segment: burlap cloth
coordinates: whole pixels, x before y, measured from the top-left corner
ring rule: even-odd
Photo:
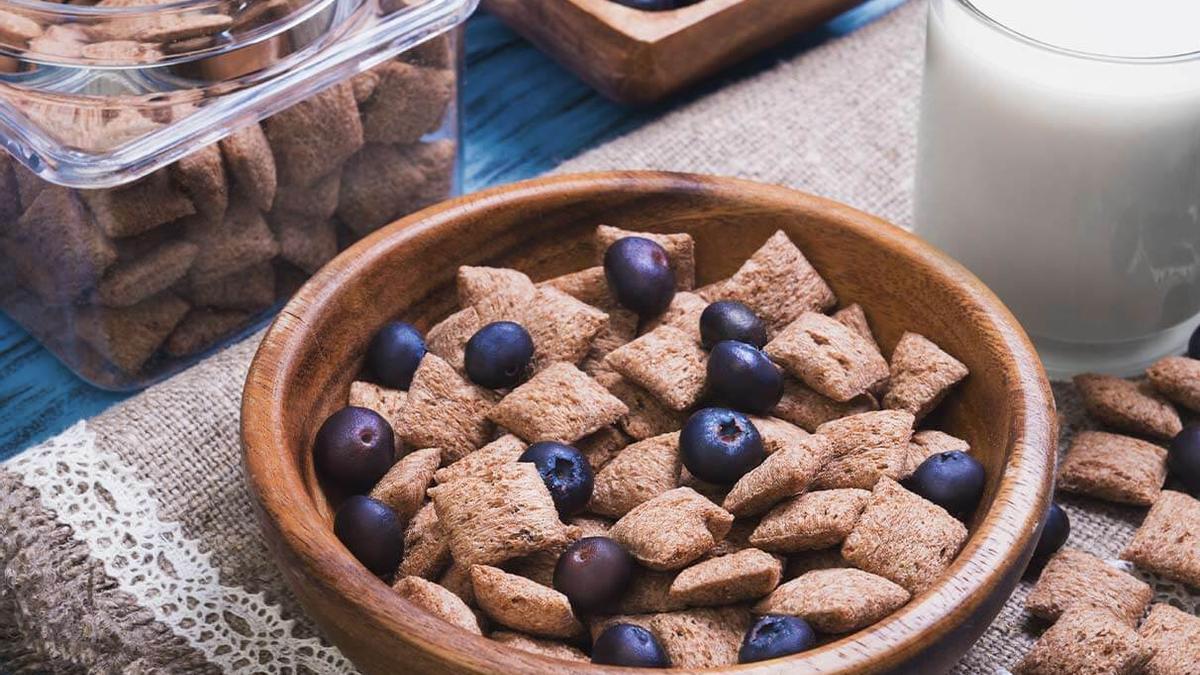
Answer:
[[[258,339],[251,338],[0,466],[0,669],[12,672],[344,672],[353,668],[318,635],[284,586],[260,538],[241,476],[238,431],[240,390]],[[700,99],[620,139],[564,164],[560,171],[643,167],[736,175],[767,182],[788,184],[852,204],[902,224],[910,222],[915,126],[922,56],[925,4],[915,0],[873,24]],[[962,673],[993,673],[1011,666],[1029,646],[1034,635],[1020,608],[1028,586],[1023,584],[992,628],[955,671]],[[1112,559],[1128,540],[1143,512],[1091,503],[1067,502],[1073,525],[1071,544]],[[1085,423],[1069,387],[1057,390],[1066,436]],[[1194,610],[1194,598],[1169,585],[1160,589]]]

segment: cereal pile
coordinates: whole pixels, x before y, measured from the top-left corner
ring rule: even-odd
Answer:
[[[335,515],[334,532],[358,559],[412,602],[458,627],[520,649],[561,659],[633,666],[707,668],[784,656],[874,624],[937,583],[969,537],[965,524],[982,497],[986,475],[965,441],[919,424],[968,373],[965,366],[920,334],[906,333],[886,360],[859,305],[839,306],[833,291],[784,232],[775,233],[730,279],[695,289],[694,242],[688,234],[641,234],[600,226],[595,236],[598,266],[537,283],[512,268],[461,267],[456,280],[460,309],[422,335],[409,323],[389,322],[366,349],[369,378],[352,383],[348,405],[327,419],[314,442],[314,461],[331,493],[345,496]]]
[[[73,190],[43,181],[3,152],[0,158],[0,306],[86,378],[104,386],[123,388],[150,380],[254,322],[259,314],[285,298],[343,247],[393,219],[445,198],[451,192],[457,160],[454,140],[422,140],[453,117],[456,82],[454,39],[445,35],[245,128],[129,185],[103,190]],[[82,130],[89,134],[125,134],[130,124],[143,131],[172,123],[131,109],[105,119],[104,126]]]
[[[1175,405],[1193,413],[1200,412],[1200,359],[1179,356],[1164,358],[1150,368],[1144,381],[1136,382],[1111,376],[1088,374],[1073,379],[1089,416],[1111,431],[1082,431],[1075,435],[1058,470],[1057,489],[1064,492],[1150,510],[1120,557],[1146,572],[1200,589],[1200,501],[1187,493],[1200,494],[1200,427],[1185,427]],[[1027,612],[1052,624],[1015,669],[1018,675],[1054,675],[1078,673],[1181,675],[1200,673],[1200,618],[1164,603],[1150,605],[1155,597],[1150,585],[1094,555],[1066,547],[1048,560],[1026,601]],[[1048,522],[1047,530],[1056,529],[1060,544],[1067,536],[1065,518],[1057,506],[1052,514],[1063,520],[1057,526]],[[1163,489],[1169,475],[1180,490]],[[1169,451],[1157,443],[1170,441]],[[1195,345],[1190,356],[1200,356]]]

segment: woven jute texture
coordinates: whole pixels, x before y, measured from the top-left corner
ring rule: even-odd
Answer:
[[[321,637],[286,589],[259,536],[242,479],[238,433],[240,391],[259,337],[254,337],[0,465],[0,671],[15,673],[54,672],[348,672],[353,667]],[[626,136],[564,164],[560,172],[637,167],[734,175],[797,187],[846,202],[901,224],[909,224],[925,5],[915,0],[867,27],[723,87]],[[1029,587],[1024,583],[989,632],[957,669],[960,673],[994,673],[1009,667],[1027,650],[1039,627],[1028,622],[1020,604]],[[1072,545],[1114,559],[1144,512],[1068,501],[1074,527]],[[1084,424],[1070,388],[1059,388],[1066,435]],[[1180,605],[1193,599],[1164,585]]]

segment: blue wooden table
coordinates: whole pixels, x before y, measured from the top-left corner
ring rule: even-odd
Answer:
[[[487,14],[481,13],[468,22],[468,70],[465,87],[465,187],[469,191],[535,176],[588,148],[650,120],[672,106],[679,105],[729,81],[746,76],[819,43],[855,29],[901,4],[904,0],[870,0],[819,29],[800,36],[736,68],[715,81],[668,104],[646,109],[628,109],[606,101]],[[58,432],[80,419],[90,417],[129,395],[102,391],[83,383],[8,318],[0,313],[0,460]]]

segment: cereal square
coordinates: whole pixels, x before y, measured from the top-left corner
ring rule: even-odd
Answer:
[[[806,493],[778,505],[764,516],[750,536],[750,544],[774,553],[794,553],[803,551],[824,549],[840,545],[855,526],[862,512],[871,499],[871,492],[860,489],[833,489]]]
[[[480,316],[484,324],[501,320],[517,320],[531,304],[536,290],[535,286],[528,276],[516,270],[503,268],[468,266],[460,266],[457,272],[457,294],[460,307],[474,307]]]
[[[80,309],[76,317],[75,328],[80,338],[89,346],[125,373],[137,373],[162,345],[190,309],[187,303],[172,293],[163,293],[130,307],[120,308],[108,308],[91,306]]]
[[[889,377],[888,365],[875,345],[839,322],[822,314],[806,312],[780,332],[765,348],[768,355],[778,364],[818,393],[843,403],[867,393]]]
[[[890,366],[890,383],[882,402],[883,408],[906,410],[920,420],[937,406],[953,386],[968,375],[966,366],[942,350],[930,340],[916,333],[906,332],[894,349]]]
[[[453,593],[470,606],[476,607],[473,588],[470,577],[470,566],[452,560],[436,583]]]
[[[266,135],[259,124],[255,123],[238,129],[219,142],[221,152],[240,193],[246,197],[260,210],[265,211],[270,210],[275,200],[278,181],[274,156]]]
[[[407,576],[397,579],[392,588],[411,603],[450,624],[477,635],[482,635],[476,616],[462,599],[450,591],[437,584],[416,576]]]
[[[629,412],[617,422],[622,430],[635,439],[641,440],[680,429],[687,418],[686,413],[670,409],[655,396],[643,388],[616,372],[610,370],[596,373],[595,378],[615,396],[627,405]]]
[[[279,245],[261,213],[245,200],[235,199],[230,203],[224,219],[219,223],[209,223],[199,219],[189,218],[186,222],[186,238],[200,248],[189,272],[189,277],[193,284],[207,284],[269,261],[279,253]]]
[[[1060,490],[1114,502],[1145,506],[1151,506],[1158,498],[1167,474],[1166,462],[1167,454],[1166,450],[1154,444],[1129,437],[1105,432],[1082,431],[1077,434],[1059,467],[1057,486]]]
[[[491,410],[490,419],[529,442],[554,441],[570,443],[615,422],[628,412],[628,408],[599,384],[573,365],[559,362],[549,366],[507,395]]]
[[[670,267],[675,274],[677,289],[683,291],[693,289],[695,282],[695,266],[694,241],[691,235],[686,233],[667,234],[629,231],[601,224],[596,231],[595,237],[601,263],[607,248],[620,239],[633,236],[649,239],[661,245],[667,253]]]
[[[630,444],[629,439],[615,426],[609,425],[576,441],[574,445],[584,456],[595,474],[602,469],[625,448]]]
[[[670,595],[670,588],[677,576],[677,572],[666,572],[652,571],[640,566],[635,566],[630,584],[618,603],[619,614],[637,614],[667,612],[685,609],[688,605],[681,600]]]
[[[554,638],[569,638],[582,634],[584,629],[575,616],[567,597],[561,593],[536,582],[487,565],[473,565],[470,574],[476,602],[489,618],[499,624],[515,630],[533,635]]]
[[[1177,412],[1166,399],[1155,392],[1146,384],[1138,384],[1121,378],[1105,375],[1085,374],[1074,377],[1074,382],[1080,393],[1087,413],[1096,420],[1116,430],[1168,440],[1174,437],[1182,428],[1182,422]]]
[[[840,548],[831,548],[809,551],[804,551],[788,555],[786,560],[784,580],[792,580],[799,577],[808,572],[816,570],[843,569],[853,569],[850,564],[841,556]]]
[[[461,371],[465,370],[465,346],[472,336],[486,324],[474,307],[467,307],[448,316],[429,329],[426,336],[426,344],[429,352],[442,358],[456,370]]]
[[[135,259],[120,263],[109,270],[98,284],[95,297],[101,304],[112,307],[125,307],[133,305],[170,288],[187,274],[198,252],[198,247],[185,241],[168,241]]]
[[[1144,643],[1153,651],[1153,657],[1144,667],[1144,675],[1187,675],[1196,673],[1200,666],[1200,618],[1166,604],[1154,604],[1138,631]]]
[[[363,381],[356,381],[351,384],[348,405],[370,409],[382,416],[394,430],[401,428],[403,411],[409,394],[404,391],[387,388],[374,383]]]
[[[370,492],[369,496],[383,503],[393,510],[401,520],[408,521],[414,516],[424,503],[426,490],[432,484],[434,473],[439,466],[441,451],[435,448],[414,451],[396,462]]]
[[[811,570],[783,584],[753,608],[756,613],[793,615],[805,619],[819,632],[835,634],[852,632],[875,623],[909,602],[910,594],[904,588],[883,577],[852,568]]]
[[[882,477],[874,489],[871,500],[842,546],[842,555],[854,566],[894,581],[914,595],[919,595],[941,577],[966,541],[968,533],[964,525],[940,507],[908,491],[889,478]]]
[[[1147,376],[1151,385],[1157,392],[1176,403],[1192,411],[1200,412],[1200,360],[1177,356],[1164,358],[1152,365],[1147,371]]]
[[[404,537],[404,554],[397,572],[397,576],[416,576],[432,580],[438,577],[451,563],[451,554],[447,540],[442,531],[433,502],[426,502],[408,524]]]
[[[590,663],[589,657],[583,652],[576,648],[564,643],[552,640],[537,638],[514,632],[506,631],[494,631],[487,636],[492,640],[513,649],[555,659],[585,663]]]
[[[718,608],[700,608],[640,615],[618,616],[594,623],[592,629],[593,637],[612,623],[625,622],[645,627],[659,640],[667,654],[673,668],[693,670],[737,665],[738,651],[744,636],[752,624],[753,617],[744,606],[735,605]]]
[[[1074,675],[1086,673],[1110,675],[1131,675],[1138,672],[1152,655],[1151,647],[1131,628],[1107,610],[1081,606],[1064,613],[1060,619],[1044,633],[1031,650],[1014,668],[1014,675]]]
[[[453,463],[486,444],[493,434],[494,426],[488,416],[496,405],[494,394],[469,382],[445,361],[433,354],[427,354],[418,366],[409,389],[407,401],[401,413],[401,423],[396,429],[400,438],[412,448],[441,448],[442,461],[447,464]]]
[[[142,179],[120,187],[95,190],[80,190],[79,194],[87,204],[101,230],[109,237],[116,238],[138,235],[180,218],[196,213],[195,207],[187,196],[171,184],[166,171],[158,171]]]
[[[540,367],[556,362],[579,363],[587,356],[594,340],[609,324],[609,316],[601,311],[553,288],[539,288],[518,321],[529,333],[535,345],[535,363]]]
[[[550,494],[533,464],[517,462],[499,467],[486,478],[466,477],[439,485],[429,490],[442,530],[446,536],[455,561],[463,565],[495,564],[543,550],[564,546],[568,540],[568,528],[559,521],[558,513]]]
[[[625,515],[636,506],[678,486],[681,467],[678,432],[670,432],[628,445],[594,475],[594,487],[589,510],[597,514],[619,518]]]
[[[609,354],[605,362],[627,379],[644,388],[673,410],[682,411],[695,404],[699,399],[705,387],[707,355],[698,343],[688,334],[671,326],[663,326],[642,336]]]
[[[445,483],[465,477],[486,477],[495,468],[516,461],[528,446],[523,440],[511,434],[506,434],[447,466],[438,469],[434,475],[434,480],[438,483]]]
[[[276,273],[272,262],[263,262],[225,276],[199,282],[190,279],[181,293],[196,306],[211,306],[220,308],[258,311],[273,305],[276,297]]]
[[[614,524],[609,534],[643,565],[653,570],[664,571],[681,569],[710,551],[730,531],[734,517],[690,488],[680,487],[663,493],[635,507]]]
[[[749,418],[759,433],[764,447],[764,451],[769,455],[791,447],[804,444],[810,435],[807,431],[789,422],[775,417],[750,415]]]
[[[264,123],[265,133],[271,147],[278,172],[278,183],[287,185],[309,186],[341,165],[364,145],[363,129],[351,86],[347,81],[328,88],[268,118]]]
[[[192,309],[173,331],[162,347],[169,356],[182,357],[198,354],[208,349],[224,337],[230,335],[252,323],[253,316],[249,313],[235,310],[217,310],[206,308]]]
[[[730,490],[723,503],[723,508],[739,518],[764,513],[780,501],[801,493],[812,483],[829,455],[829,440],[816,434],[771,454],[758,466],[741,477]]]
[[[927,458],[939,453],[954,451],[970,453],[970,445],[965,441],[942,431],[929,429],[914,432],[909,443],[911,466],[914,470]]]
[[[456,78],[453,73],[445,69],[425,68],[394,60],[385,62],[373,70],[381,76],[370,97],[362,105],[363,134],[368,143],[411,144],[418,142],[424,135],[435,131],[440,127],[449,103],[454,95]]]
[[[909,447],[914,419],[910,412],[894,410],[882,410],[850,416],[827,422],[818,428],[817,435],[830,439],[830,456],[834,458],[823,467],[814,482],[814,489],[854,488],[872,489],[881,476],[899,480],[912,471]]]
[[[877,343],[864,311],[860,305],[855,303],[837,311],[831,316],[836,320],[868,340],[873,343]]]
[[[669,588],[670,597],[689,606],[720,606],[761,598],[774,590],[781,580],[782,564],[776,557],[757,549],[751,548],[697,563],[680,571]]]
[[[1055,621],[1067,610],[1076,605],[1100,608],[1110,611],[1130,626],[1135,626],[1150,602],[1153,594],[1151,587],[1123,571],[1109,565],[1096,556],[1079,550],[1063,549],[1048,562],[1026,600],[1026,607],[1031,614],[1050,621]]]
[[[579,271],[558,276],[539,283],[538,287],[551,287],[592,306],[608,311],[618,308],[618,304],[608,285],[606,275],[602,266],[596,266]]]
[[[820,425],[832,420],[878,409],[878,405],[872,394],[865,394],[846,402],[838,402],[818,393],[794,377],[785,374],[783,396],[772,412],[774,416],[787,421],[810,432],[815,432]]]
[[[747,305],[767,324],[771,332],[781,331],[806,312],[823,312],[836,305],[837,299],[833,291],[784,232],[778,231],[755,253],[749,258],[735,274],[722,284],[719,294],[721,299],[737,300]]]
[[[699,325],[699,317],[707,307],[709,303],[694,293],[686,292],[678,292],[674,296],[670,304],[663,314],[648,322],[647,332],[663,325],[670,325],[690,335],[697,341],[701,340]]]
[[[171,177],[191,200],[198,211],[211,221],[216,221],[223,217],[229,198],[229,187],[219,146],[213,143],[204,146],[179,160],[167,168]]]
[[[1168,578],[1183,582],[1195,588],[1200,588],[1200,501],[1186,494],[1165,489],[1148,514],[1121,556],[1141,568]]]

